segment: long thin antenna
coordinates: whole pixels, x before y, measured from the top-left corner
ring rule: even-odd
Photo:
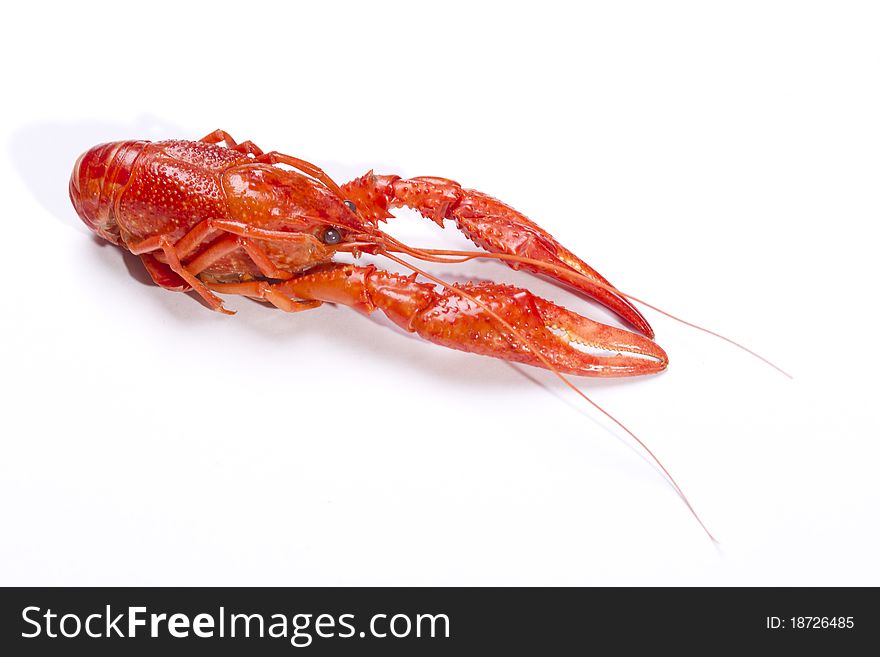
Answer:
[[[792,375],[768,359],[742,344],[719,333],[684,319],[630,294],[624,292],[611,285],[602,283],[561,266],[530,258],[508,254],[497,253],[413,248],[392,239],[395,245],[403,251],[424,260],[443,263],[459,263],[478,258],[488,258],[521,263],[540,269],[551,271],[571,281],[582,281],[622,296],[645,306],[680,323],[722,340],[740,349],[768,365],[790,379],[794,379]],[[435,256],[454,256],[454,260],[439,258]]]
[[[549,370],[576,394],[585,400],[627,433],[651,458],[659,467],[689,510],[708,536],[715,544],[719,543],[708,529],[674,478],[650,448],[624,424],[595,402],[576,386],[554,366],[550,362],[524,335],[484,303],[460,288],[447,283],[440,279],[391,254],[386,249],[381,249],[378,253],[464,298],[468,299],[484,310],[531,350],[542,363]]]

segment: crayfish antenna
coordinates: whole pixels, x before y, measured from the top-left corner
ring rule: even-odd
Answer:
[[[651,460],[655,463],[706,534],[715,545],[719,544],[718,540],[713,536],[692,505],[683,490],[652,450],[632,431],[620,421],[588,396],[555,367],[527,337],[475,296],[432,275],[400,258],[389,253],[387,249],[381,249],[378,253],[435,283],[470,301],[478,306],[531,350],[541,363],[566,385],[570,389],[608,418],[624,431],[649,455]],[[418,250],[412,249],[392,238],[395,244],[416,256]]]
[[[790,373],[750,348],[722,334],[677,316],[637,297],[622,291],[611,285],[602,283],[560,266],[533,259],[510,254],[432,249],[419,249],[406,246],[396,240],[392,240],[399,249],[415,257],[427,261],[453,264],[457,264],[478,258],[486,258],[517,262],[553,272],[563,278],[574,280],[583,280],[591,285],[605,289],[651,309],[675,321],[724,341],[751,355],[790,379],[794,378]],[[452,259],[437,256],[452,256]]]

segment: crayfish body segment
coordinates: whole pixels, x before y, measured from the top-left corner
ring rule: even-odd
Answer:
[[[445,179],[429,177],[408,179],[370,173],[340,187],[319,168],[303,160],[275,152],[266,153],[250,142],[236,143],[227,133],[217,130],[200,141],[126,141],[96,146],[78,158],[68,187],[73,205],[82,220],[100,236],[140,257],[153,280],[165,289],[197,292],[212,309],[226,312],[217,294],[239,294],[264,301],[291,312],[317,307],[324,302],[346,304],[367,313],[380,310],[400,327],[443,346],[584,376],[630,376],[662,371],[668,357],[653,340],[653,331],[639,311],[601,276],[532,221],[498,200]],[[380,269],[333,262],[335,253],[374,253],[400,261],[393,253],[435,261],[437,252],[407,247],[380,230],[379,223],[392,217],[390,210],[404,205],[441,224],[450,219],[473,243],[513,266],[544,274],[603,304],[644,335],[601,324],[516,287],[491,283],[439,287]]]

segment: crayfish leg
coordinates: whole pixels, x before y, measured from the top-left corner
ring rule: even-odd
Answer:
[[[173,291],[186,292],[192,289],[190,285],[182,278],[171,270],[168,265],[159,261],[151,253],[144,253],[139,256],[151,278],[156,284],[163,288]]]
[[[304,300],[294,299],[279,289],[278,284],[273,284],[263,281],[252,281],[243,283],[215,284],[207,284],[210,289],[219,293],[240,295],[255,299],[266,301],[282,311],[293,313],[316,308],[322,305],[323,301],[313,300]]]
[[[198,141],[213,144],[224,142],[229,149],[249,155],[260,156],[264,154],[263,150],[249,140],[239,143],[227,132],[218,128]]]
[[[150,255],[154,252],[161,251],[165,259],[165,265],[176,275],[180,278],[206,302],[211,309],[226,314],[235,314],[224,308],[221,299],[213,294],[197,276],[189,272],[181,262],[176,246],[167,235],[159,235],[128,246],[129,250],[136,255]],[[149,271],[153,275],[149,264],[145,263]],[[161,270],[157,270],[161,276]]]

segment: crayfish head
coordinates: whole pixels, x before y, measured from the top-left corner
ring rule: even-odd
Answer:
[[[295,257],[291,247],[284,247],[288,255],[279,259],[292,268],[301,268],[329,260],[336,252],[371,251],[384,245],[385,236],[365,214],[363,208],[346,195],[340,189],[312,176],[266,163],[250,162],[230,168],[224,172],[221,179],[230,216],[254,228],[298,234],[308,249],[297,248]],[[267,245],[268,252],[280,246]],[[273,252],[272,256],[278,262],[280,255]]]
[[[77,213],[86,225],[102,237],[115,244],[119,244],[120,236],[113,207],[119,192],[129,180],[134,162],[146,143],[141,141],[122,141],[95,146],[81,155],[75,163],[69,184],[70,199]]]

